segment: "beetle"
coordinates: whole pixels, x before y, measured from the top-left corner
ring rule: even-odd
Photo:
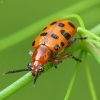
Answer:
[[[32,45],[34,49],[34,52],[29,52],[29,53],[32,57],[32,63],[31,61],[28,65],[28,69],[22,69],[20,70],[8,71],[3,74],[8,74],[13,73],[25,71],[31,71],[32,75],[35,76],[34,81],[34,86],[36,83],[37,77],[42,73],[44,69],[44,65],[49,62],[52,62],[54,67],[57,68],[57,65],[62,62],[62,60],[67,58],[70,57],[76,60],[76,61],[80,61],[81,63],[81,60],[75,57],[71,54],[67,54],[63,56],[58,58],[56,57],[58,54],[59,53],[66,48],[69,48],[76,40],[80,39],[82,40],[87,38],[85,37],[83,37],[77,38],[73,36],[76,34],[77,30],[77,28],[75,24],[69,20],[63,19],[59,20],[54,21],[45,27],[36,38],[33,42]]]

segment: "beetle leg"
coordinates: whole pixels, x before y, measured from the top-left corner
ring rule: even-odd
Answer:
[[[64,59],[66,59],[70,57],[71,58],[72,58],[77,61],[82,62],[79,58],[76,57],[71,54],[67,54],[59,58]]]
[[[64,48],[67,48],[71,46],[76,40],[83,40],[89,38],[87,37],[74,37],[73,39],[69,41],[67,46]]]
[[[57,68],[57,64],[58,65],[60,62],[61,64],[63,59],[72,58],[77,61],[82,62],[79,58],[76,57],[71,54],[67,54],[61,57],[57,58],[56,58],[52,60],[49,61],[52,62],[54,67]]]
[[[60,59],[54,59],[49,62],[52,62],[54,67],[57,69],[57,65],[60,63],[62,63],[62,60]]]

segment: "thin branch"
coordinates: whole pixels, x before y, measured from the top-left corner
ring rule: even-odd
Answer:
[[[93,99],[94,100],[98,100],[97,97],[93,83],[90,71],[88,61],[87,53],[85,53],[85,67],[87,76],[88,82],[90,89],[91,95]]]
[[[65,97],[64,100],[68,100],[70,96],[74,83],[75,82],[76,76],[77,75],[80,64],[80,62],[77,62],[74,72],[74,74],[73,75],[70,83]],[[81,60],[83,53],[83,51],[82,50],[79,57]]]

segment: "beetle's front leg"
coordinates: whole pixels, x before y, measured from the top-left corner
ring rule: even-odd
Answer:
[[[62,63],[62,60],[60,59],[54,59],[49,62],[52,62],[54,67],[57,68],[57,65],[60,63]]]

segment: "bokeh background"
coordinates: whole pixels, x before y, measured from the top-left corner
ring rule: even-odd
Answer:
[[[75,10],[74,5],[82,1],[78,0],[29,0],[0,0],[0,40],[8,36],[13,34],[18,31],[38,21],[53,15],[54,14],[62,10],[67,7],[73,7]],[[63,100],[65,96],[67,90],[74,71],[75,66],[76,62],[71,59],[67,59],[69,60],[64,60],[62,64],[59,65],[57,70],[54,68],[52,68],[41,76],[38,80],[35,89],[33,86],[32,82],[8,98],[7,100],[22,100],[20,99],[27,100]],[[15,74],[14,74],[3,76],[3,72],[10,70],[16,69],[25,68],[27,67],[27,63],[31,61],[31,57],[28,54],[28,50],[33,49],[31,46],[33,40],[34,40],[35,36],[32,37],[32,36],[20,42],[1,51],[0,52],[0,91],[2,90],[14,82],[26,73],[26,72]],[[87,80],[84,64],[84,59],[82,59],[83,62],[82,62],[78,72],[78,74],[72,91],[69,100],[92,100]],[[87,9],[81,11],[77,13],[81,16],[84,22],[87,29],[89,30],[96,26],[96,25],[100,24],[100,3],[97,4]],[[91,72],[94,85],[98,99],[99,100],[100,100],[100,66],[95,60],[92,56],[89,56],[90,70]],[[78,9],[83,9],[85,6],[80,5],[79,4]],[[87,0],[86,5],[91,4],[91,0]],[[79,53],[78,51],[73,54],[78,57]],[[41,30],[37,30],[40,31],[45,27],[41,26]],[[36,35],[39,33],[32,33]],[[63,14],[67,14],[67,12]]]

